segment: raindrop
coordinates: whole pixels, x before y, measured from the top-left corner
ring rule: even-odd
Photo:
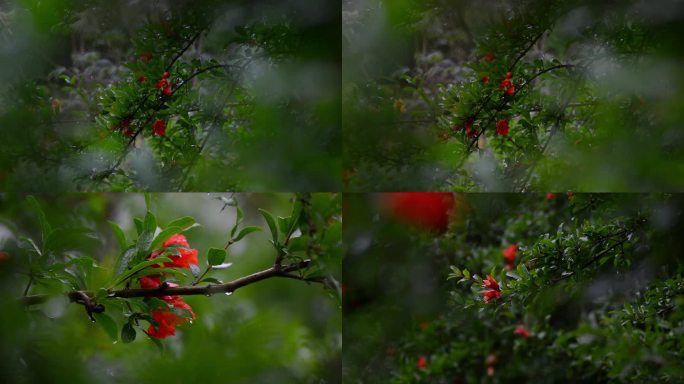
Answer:
[[[231,291],[229,292],[225,292],[226,297],[227,296],[230,296],[234,293]]]

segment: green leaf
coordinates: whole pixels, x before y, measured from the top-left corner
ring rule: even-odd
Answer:
[[[52,231],[45,214],[40,205],[33,195],[29,195],[27,198],[29,205],[35,210],[38,215],[42,236],[44,242]]]
[[[261,227],[255,226],[249,226],[242,228],[238,234],[234,239],[233,237],[233,242],[235,242],[239,241],[247,235],[254,232],[259,231],[261,231]]]
[[[244,216],[243,211],[239,208],[241,207],[236,206],[236,221],[231,231],[231,238],[234,237],[236,232],[239,225],[242,221]]]
[[[152,242],[153,238],[153,232],[145,231],[139,236],[136,242],[136,251],[137,253],[135,257],[136,261],[142,259],[146,257],[150,250],[150,246]]]
[[[111,221],[108,221],[111,227],[116,239],[119,246],[122,251],[126,248],[126,237],[124,232],[120,227],[119,225]]]
[[[101,326],[113,341],[118,341],[118,328],[114,320],[106,314],[102,313],[93,313],[94,318],[95,318],[97,323]]]
[[[157,227],[156,218],[152,213],[153,212],[149,211],[146,214],[144,222],[144,229],[149,232],[154,233],[155,233]]]
[[[225,260],[227,252],[223,249],[211,248],[208,253],[208,261],[210,265],[217,265],[222,264]]]
[[[163,242],[167,240],[174,235],[183,231],[181,227],[172,226],[165,229],[158,234],[154,239],[150,245],[149,250],[155,250],[161,246]]]
[[[469,271],[467,269],[463,269],[462,272],[463,276],[467,279],[470,279],[471,275]]]
[[[170,274],[184,277],[187,275],[178,268],[155,268],[153,269],[145,269],[137,273],[135,276],[137,278],[148,275],[160,273],[158,274]]]
[[[144,229],[143,221],[139,218],[134,218],[134,222],[138,236],[140,236]]]
[[[453,273],[451,273],[457,277],[461,277],[463,275],[461,271],[461,270],[456,267],[452,265],[450,268],[451,269]]]
[[[258,210],[262,215],[265,219],[268,225],[272,235],[274,245],[278,244],[278,230],[276,222],[271,213],[263,209],[259,208]]]
[[[520,280],[522,278],[516,272],[512,271],[507,271],[506,274],[506,276],[510,277],[516,280]]]
[[[194,218],[189,216],[185,216],[178,219],[174,220],[167,225],[166,228],[176,227],[181,228],[181,231],[183,231],[190,228],[195,226],[196,222]]]
[[[302,204],[300,200],[298,198],[293,205],[293,209],[290,218],[289,227],[286,233],[288,235],[290,235],[296,228],[298,223],[302,208]]]
[[[128,267],[128,265],[137,253],[135,245],[132,245],[122,252],[120,257],[117,263],[116,271],[116,276],[121,275]]]
[[[171,258],[163,257],[158,257],[153,259],[144,261],[137,264],[119,276],[111,286],[116,286],[122,283],[129,278],[135,275],[140,275],[140,272],[149,267],[155,265],[166,262],[172,262]],[[162,268],[156,269],[151,273],[161,273],[156,271]]]
[[[284,217],[278,216],[277,219],[278,225],[280,232],[284,234],[285,235],[287,235],[287,231],[289,230],[290,222],[291,217]]]
[[[516,270],[519,276],[524,277],[529,277],[529,272],[527,268],[524,263],[520,263],[517,267]]]
[[[121,339],[123,343],[129,343],[135,340],[137,335],[136,331],[132,325],[131,323],[127,323],[122,327],[121,334]]]

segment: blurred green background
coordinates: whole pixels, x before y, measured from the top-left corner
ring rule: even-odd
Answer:
[[[29,236],[40,241],[40,229],[37,216],[21,196],[2,194],[0,198],[0,248],[9,253],[0,259],[0,369],[3,382],[107,383],[158,382],[178,383],[207,382],[253,383],[258,382],[309,383],[339,383],[341,366],[341,306],[338,298],[320,284],[310,284],[290,279],[269,279],[240,289],[230,296],[185,296],[197,316],[195,322],[178,327],[176,336],[162,340],[164,347],[163,353],[141,332],[132,344],[113,343],[100,326],[90,321],[82,305],[68,303],[64,297],[57,295],[45,304],[25,308],[18,301],[26,285],[25,264],[16,248],[20,236]],[[88,289],[101,288],[109,278],[119,250],[107,220],[113,221],[125,229],[128,239],[135,238],[133,218],[144,216],[145,202],[142,194],[62,194],[36,196],[52,226],[70,229],[81,228],[87,232],[68,239],[67,257],[91,256],[101,268],[95,268],[88,281]],[[186,232],[189,244],[199,251],[200,269],[206,265],[207,252],[210,247],[223,248],[235,219],[235,209],[225,206],[220,197],[229,198],[231,194],[152,194],[152,209],[161,225],[182,216],[193,216],[201,225]],[[226,282],[272,266],[275,256],[267,231],[252,233],[229,248],[228,262],[234,263],[230,268],[212,272],[212,276]],[[276,215],[290,215],[292,194],[234,194],[245,215],[245,225],[266,225],[256,208],[264,208]],[[314,207],[328,204],[335,197],[329,194],[313,194]],[[65,291],[65,287],[34,286],[30,293]],[[341,264],[328,263],[326,271],[341,280]],[[121,327],[122,317],[114,311],[109,313]],[[339,252],[332,249],[328,260],[339,260]]]
[[[0,2],[0,136],[0,191],[229,191],[315,191],[340,189],[341,140],[340,117],[340,25],[339,2],[303,0],[285,2],[212,0],[101,1],[97,0],[13,0]],[[111,105],[108,95],[114,95],[130,111],[136,109],[126,100],[139,96],[138,72],[144,65],[140,55],[154,50],[151,65],[163,55],[167,64],[188,33],[198,26],[206,31],[181,57],[184,66],[227,64],[234,65],[196,77],[159,112],[172,112],[167,125],[170,140],[178,132],[175,144],[148,137],[137,141],[115,174],[103,183],[92,177],[112,166],[124,149],[126,141],[113,131],[121,116],[114,116],[110,126],[106,108]],[[145,83],[152,91],[161,69]],[[242,69],[243,59],[249,57],[249,65]]]

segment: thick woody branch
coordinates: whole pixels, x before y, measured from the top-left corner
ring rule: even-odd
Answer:
[[[108,297],[129,298],[142,297],[176,296],[199,295],[209,295],[219,293],[231,293],[242,287],[267,279],[275,277],[293,278],[295,276],[289,273],[294,272],[307,268],[312,261],[308,259],[296,263],[285,265],[273,266],[269,268],[234,280],[223,284],[212,284],[204,286],[169,287],[163,284],[160,288],[127,288],[114,290],[110,290]],[[93,309],[96,304],[92,303],[93,292],[73,291],[67,294],[71,300],[88,306],[89,303]],[[20,298],[25,305],[39,304],[44,302],[50,297],[47,295],[33,295]],[[317,280],[310,280],[303,278],[299,280],[318,282]],[[93,310],[88,312],[97,312]]]

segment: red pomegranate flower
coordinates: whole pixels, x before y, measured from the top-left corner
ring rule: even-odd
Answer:
[[[172,261],[163,263],[164,267],[190,268],[190,264],[198,264],[197,256],[199,252],[195,249],[191,249],[185,236],[181,234],[175,234],[163,243],[163,248],[153,252],[150,258],[155,258],[164,252],[167,247],[174,246],[178,246],[177,249],[181,255],[176,255],[172,254],[168,256]]]
[[[486,52],[483,57],[485,61],[490,62],[491,62],[495,59],[495,55],[491,52]]]
[[[484,299],[485,303],[489,303],[492,299],[499,299],[500,297],[501,296],[499,291],[493,290],[486,290],[482,292],[483,294]]]
[[[505,79],[501,82],[499,87],[500,89],[504,89],[507,94],[511,96],[513,95],[515,91],[515,87],[511,79],[512,75],[511,72],[507,72],[506,75]]]
[[[503,256],[507,263],[514,263],[514,262],[516,258],[517,249],[518,249],[516,244],[512,244],[502,251]]]
[[[506,120],[501,119],[496,123],[497,134],[503,136],[508,136],[509,126]]]
[[[427,360],[425,356],[420,356],[418,360],[417,365],[419,369],[425,369],[427,365]]]
[[[142,83],[146,82],[147,79],[146,78],[144,75],[140,75],[138,78],[138,82]]]
[[[547,201],[551,201],[555,199],[556,198],[556,194],[551,192],[548,192],[546,195],[546,199]]]
[[[485,280],[483,280],[483,282],[482,287],[485,288],[492,289],[496,291],[500,291],[500,288],[497,281],[490,275],[489,274]]]
[[[483,84],[488,84],[490,80],[490,77],[486,75],[484,76],[482,76],[481,80]]]
[[[141,278],[140,279],[140,287],[142,288],[146,288],[151,289],[158,288],[161,284],[161,276],[159,275],[148,275]]]
[[[500,298],[500,288],[497,281],[489,274],[483,282],[482,287],[489,289],[482,292],[484,299],[485,303],[489,303],[492,299],[496,299]]]
[[[514,335],[520,336],[524,338],[528,338],[529,336],[530,335],[528,330],[522,325],[518,325],[514,331]]]
[[[153,124],[153,133],[158,136],[164,136],[165,134],[165,123],[163,120],[157,119]]]
[[[163,338],[175,335],[176,326],[184,324],[190,321],[187,317],[180,316],[175,313],[167,311],[152,311],[152,319],[158,323],[157,327],[151,324],[148,328],[147,332],[151,337],[158,338]],[[190,306],[184,302],[182,298],[178,296],[165,296],[160,298],[175,307],[186,310],[191,313],[192,319],[195,319],[195,315]]]

